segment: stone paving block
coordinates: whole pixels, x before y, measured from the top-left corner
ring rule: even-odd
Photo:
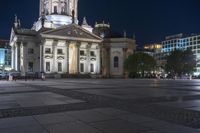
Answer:
[[[81,122],[72,122],[70,123],[64,123],[51,125],[47,125],[45,126],[47,130],[51,133],[104,133],[102,132],[101,131],[90,126]]]
[[[3,129],[7,128],[12,128],[19,127],[17,128],[21,127],[24,128],[22,127],[33,126],[37,126],[39,125],[33,117],[29,116],[27,117],[18,117],[12,118],[0,119],[0,132],[2,128]]]
[[[78,120],[89,123],[94,122],[109,120],[114,119],[116,118],[106,115],[102,114],[98,112],[91,110],[83,110],[81,111],[77,111],[69,112],[65,113],[77,119]]]
[[[174,107],[185,108],[200,107],[200,100],[189,100],[187,101],[181,101],[173,102],[161,103],[158,104],[162,105],[170,106]]]
[[[142,123],[155,121],[156,120],[148,117],[147,117],[136,114],[124,114],[126,115],[122,115],[118,116],[118,118],[129,121],[130,122],[135,124],[139,124]]]
[[[200,131],[200,130],[195,129],[182,126],[178,125],[175,125],[171,124],[171,126],[166,128],[162,127],[157,127],[155,130],[159,131],[163,133],[199,133]]]
[[[17,108],[21,106],[15,101],[12,101],[8,100],[9,101],[0,101],[0,109],[6,109]]]
[[[162,133],[154,130],[151,131],[150,131],[145,132],[147,131],[143,132],[141,133]]]
[[[114,116],[118,116],[126,114],[131,114],[129,112],[117,109],[113,108],[96,108],[98,109],[94,109],[91,111],[96,111],[105,115]]]
[[[90,125],[104,132],[105,133],[139,133],[147,131],[151,131],[151,129],[136,125],[136,124],[131,123],[127,121],[121,120],[119,120],[115,119],[117,120],[112,120],[104,121],[100,122],[92,123]]]
[[[31,126],[29,127],[18,127],[10,128],[0,129],[0,132],[3,133],[49,133],[46,131],[47,130],[39,126]]]
[[[64,123],[69,122],[74,122],[78,120],[70,116],[65,113],[55,113],[53,114],[48,114],[33,116],[39,123],[43,125],[52,124],[56,124],[66,122]]]
[[[157,128],[162,129],[169,128],[174,124],[171,124],[171,123],[159,120],[154,119],[150,121],[146,121],[145,123],[145,121],[142,123],[137,123],[140,125],[144,125],[142,126],[150,128],[155,129],[159,129]]]

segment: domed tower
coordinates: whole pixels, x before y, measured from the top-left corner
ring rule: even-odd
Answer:
[[[41,29],[42,27],[49,28],[56,28],[65,25],[71,24],[73,21],[72,22],[73,12],[74,12],[75,23],[78,23],[78,0],[40,0],[40,4],[39,19],[34,25],[33,29],[34,29],[37,31]]]

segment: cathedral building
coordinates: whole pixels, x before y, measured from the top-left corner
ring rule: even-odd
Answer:
[[[109,24],[102,23],[98,24],[96,23],[94,27],[88,25],[85,17],[83,20],[82,25],[79,25],[78,16],[78,0],[40,0],[40,8],[38,21],[34,23],[33,27],[30,29],[25,29],[21,27],[20,21],[15,15],[15,22],[11,32],[10,43],[12,56],[12,67],[15,71],[20,72],[22,76],[26,75],[28,73],[39,73],[44,72],[47,76],[64,75],[62,74],[71,75],[80,74],[98,75],[104,77],[123,77],[124,74],[123,63],[128,56],[134,52],[136,46],[135,39],[128,38],[124,35],[115,34],[111,29]]]

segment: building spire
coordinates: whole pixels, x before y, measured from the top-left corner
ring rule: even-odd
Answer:
[[[15,19],[14,24],[14,28],[17,28],[18,26],[18,18],[16,14],[15,15]]]
[[[126,38],[127,37],[127,33],[125,29],[124,31],[124,38]]]
[[[45,15],[43,11],[41,18],[41,22],[42,28],[44,28],[45,20]]]
[[[21,25],[20,18],[19,20],[16,14],[15,15],[14,28],[18,29],[19,27],[20,29]]]
[[[82,25],[88,25],[86,18],[85,16],[83,19]]]
[[[19,18],[18,21],[18,28],[21,28],[21,22]]]

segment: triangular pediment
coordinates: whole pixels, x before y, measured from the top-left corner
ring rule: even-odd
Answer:
[[[77,38],[96,40],[102,40],[102,38],[101,38],[98,36],[97,36],[94,34],[84,29],[80,26],[75,24],[71,24],[69,25],[60,27],[60,28],[55,29],[43,32],[42,35],[54,36],[58,37],[62,37]]]

